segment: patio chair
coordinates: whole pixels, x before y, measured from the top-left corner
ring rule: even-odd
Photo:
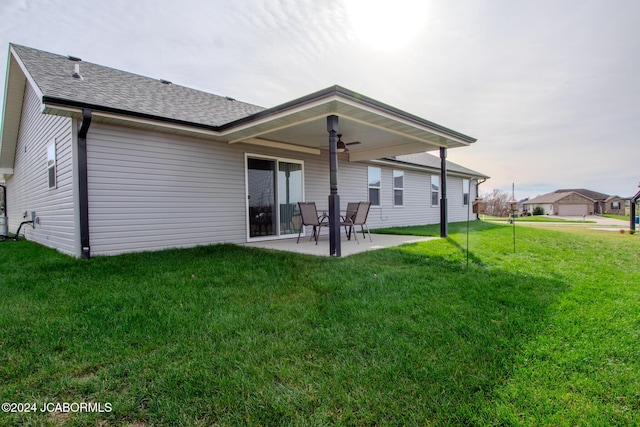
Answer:
[[[329,225],[324,216],[321,219],[318,214],[315,202],[298,202],[301,219],[301,223],[298,236],[297,243],[299,243],[300,236],[305,226],[313,226],[313,232],[311,238],[314,238],[317,246],[321,228]]]
[[[349,205],[347,209],[347,214],[341,224],[342,225],[350,227],[348,237],[350,239],[351,232],[355,226],[360,225],[363,234],[363,238],[366,238],[365,231],[365,226],[367,232],[369,236],[370,241],[372,242],[370,231],[366,223],[371,204],[370,202],[359,202],[356,209],[355,214],[349,215]],[[359,245],[359,241],[357,235],[357,231],[353,230],[357,242]]]
[[[351,235],[353,228],[353,222],[355,218],[359,203],[355,202],[348,202],[346,212],[344,216],[342,216],[340,225],[345,228],[345,233],[349,241],[351,239]],[[357,241],[357,235],[356,238]]]

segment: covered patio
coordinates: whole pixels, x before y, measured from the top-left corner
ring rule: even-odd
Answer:
[[[220,127],[220,136],[230,144],[242,143],[319,155],[328,153],[329,181],[328,195],[329,243],[325,253],[332,256],[342,256],[343,243],[340,238],[340,199],[338,185],[338,153],[348,156],[348,162],[370,161],[387,157],[438,150],[440,157],[440,236],[448,236],[447,173],[446,157],[448,149],[469,146],[475,139],[339,86],[334,86],[306,96],[234,121]],[[286,243],[270,242],[268,244],[286,246]]]
[[[400,246],[402,245],[428,241],[438,239],[435,237],[400,235],[372,234],[372,241],[361,237],[359,244],[354,239],[350,240],[346,240],[343,233],[341,237],[341,256],[348,256],[368,251]],[[297,245],[296,238],[250,242],[242,246],[261,248],[273,250],[292,252],[317,256],[331,256],[330,250],[330,240],[328,235],[321,235],[317,245],[314,240],[309,240],[309,237],[303,237]]]

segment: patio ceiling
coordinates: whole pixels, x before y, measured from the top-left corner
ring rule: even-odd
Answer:
[[[221,129],[221,136],[231,144],[242,142],[318,153],[328,148],[327,116],[336,114],[339,118],[339,132],[346,144],[356,141],[360,144],[348,145],[349,161],[371,160],[391,156],[436,150],[442,147],[451,148],[467,146],[475,141],[475,139],[368,98],[338,86],[335,86],[225,125]]]

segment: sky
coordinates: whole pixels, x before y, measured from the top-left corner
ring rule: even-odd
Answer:
[[[637,193],[640,180],[640,69],[640,0],[393,0],[179,0],[0,0],[0,55],[7,59],[10,42],[64,55],[78,56],[84,60],[267,107],[271,107],[337,84],[479,140],[469,147],[448,150],[448,159],[492,177],[481,188],[482,193],[497,189],[510,192],[514,183],[516,198],[532,197],[562,188],[584,188],[625,197]],[[4,83],[6,66],[0,68],[0,78]]]

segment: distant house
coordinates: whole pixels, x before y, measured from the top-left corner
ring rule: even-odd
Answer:
[[[593,215],[594,211],[595,201],[575,191],[570,190],[565,192],[556,192],[550,193],[533,198],[524,203],[524,209],[528,212],[532,212],[537,208],[542,209],[542,213],[546,215],[574,216]]]
[[[630,198],[630,230],[635,230],[639,227],[636,222],[636,218],[640,215],[640,191]]]
[[[556,190],[555,193],[564,193],[573,191],[586,197],[593,200],[593,212],[595,215],[606,214],[615,214],[624,215],[624,205],[625,199],[618,196],[613,196],[595,191],[582,188],[575,188],[573,189]]]
[[[315,201],[319,208],[328,209],[330,199],[338,210],[349,202],[370,201],[369,227],[441,223],[446,234],[446,222],[466,220],[470,201],[477,196],[477,183],[488,176],[446,161],[446,150],[471,145],[475,139],[337,85],[269,109],[154,79],[11,43],[9,50],[0,142],[0,181],[6,181],[9,229],[14,232],[22,221],[34,218],[34,225],[23,228],[26,238],[78,257],[228,242],[235,243],[296,236],[299,220],[298,201]],[[334,238],[339,218],[336,209],[329,211]],[[339,241],[331,246],[331,255],[339,255]],[[425,152],[439,151],[438,158]]]
[[[628,204],[629,200],[628,198],[623,198],[616,195],[613,195],[606,198],[602,205],[602,213],[606,214],[625,215],[626,209],[626,204]]]
[[[615,195],[611,196],[606,194],[586,189],[561,189],[553,192],[537,197],[526,202],[525,209],[531,211],[536,207],[541,207],[546,215],[575,216],[602,214],[612,214],[625,215],[625,202],[629,200]]]

